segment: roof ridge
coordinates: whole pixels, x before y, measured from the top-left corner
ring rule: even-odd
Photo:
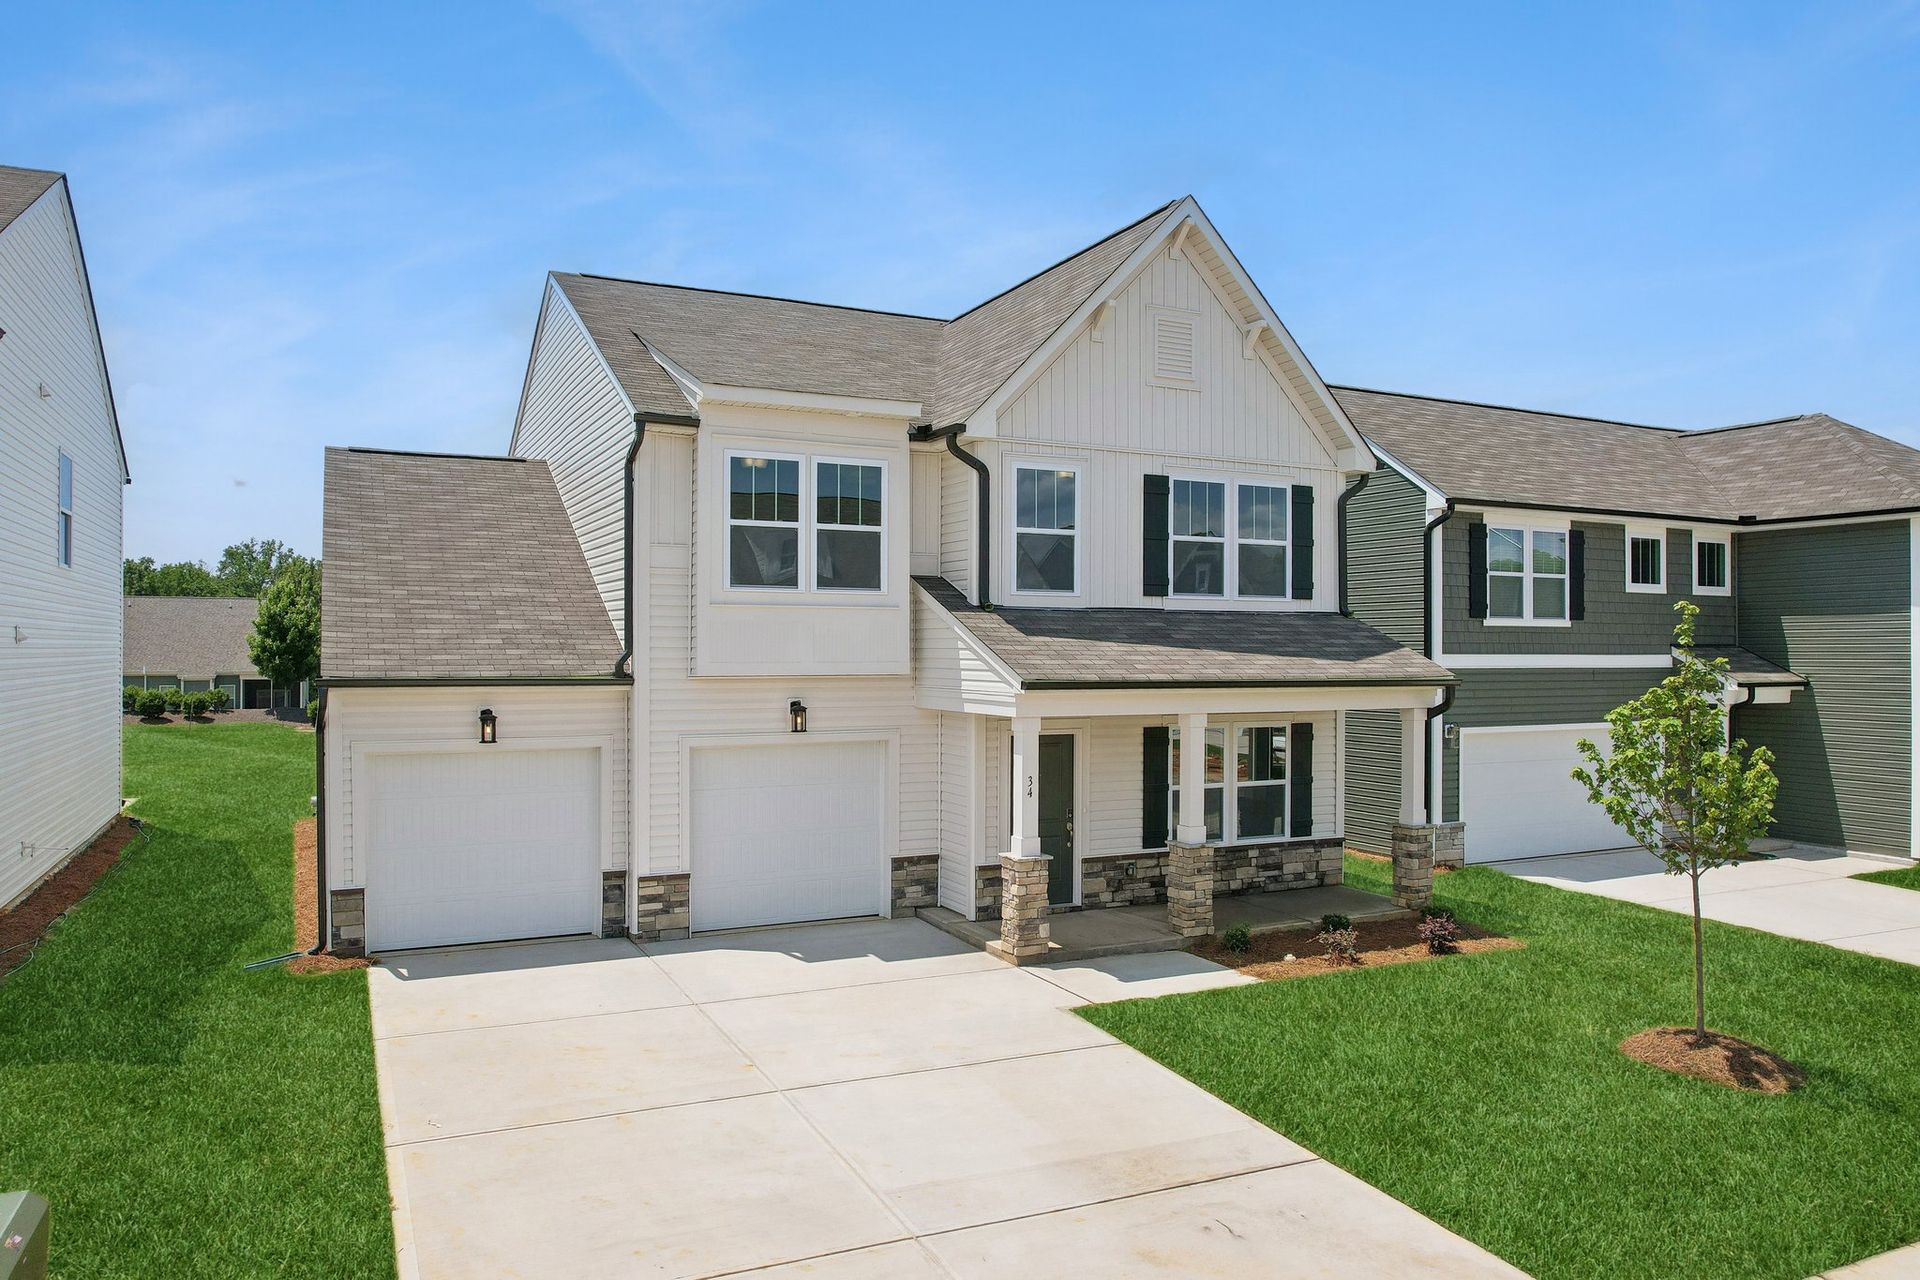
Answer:
[[[780,302],[796,305],[928,321],[939,324],[951,323],[938,317],[921,314],[745,291],[718,289],[699,286],[615,276],[589,272],[556,272],[551,273],[557,276],[567,275],[585,279],[731,297]]]
[[[1166,212],[1188,197],[1182,196],[1169,201],[1127,224],[1091,242],[962,312],[945,323],[951,324],[1014,292],[1042,276]]]
[[[1766,419],[1687,431],[1686,435],[1695,437],[1806,420],[1821,415],[1802,413]]]
[[[1438,396],[1345,384],[1328,383],[1329,391],[1349,391],[1481,408],[1613,425],[1674,435],[1697,434],[1684,429],[1601,417],[1587,414],[1569,413],[1451,397]]]
[[[519,463],[523,464],[535,460],[511,455],[487,455],[483,454],[414,450],[368,446],[335,446],[340,452],[405,457],[494,461]]]

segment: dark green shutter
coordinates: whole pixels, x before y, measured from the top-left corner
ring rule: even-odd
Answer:
[[[1314,490],[1309,485],[1294,485],[1291,489],[1291,598],[1310,601],[1314,594]]]
[[[1477,521],[1468,524],[1468,617],[1484,620],[1488,614],[1488,533],[1486,524]]]
[[[1169,760],[1170,730],[1164,726],[1150,726],[1143,729],[1142,745],[1142,849],[1157,848],[1167,845],[1169,837]]]
[[[1576,622],[1585,618],[1584,568],[1584,534],[1582,530],[1574,529],[1570,531],[1568,549],[1568,618]]]
[[[1169,520],[1170,484],[1168,476],[1161,474],[1143,475],[1142,552],[1142,594],[1151,597],[1166,597],[1169,591]]]
[[[1314,727],[1312,723],[1300,722],[1291,725],[1291,737],[1289,749],[1290,801],[1289,835],[1295,837],[1310,836],[1313,828],[1313,747]]]

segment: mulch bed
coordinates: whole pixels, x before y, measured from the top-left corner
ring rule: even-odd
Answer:
[[[177,712],[151,717],[134,714],[123,714],[123,724],[152,725],[203,725],[238,722],[247,723],[282,723],[310,733],[314,727],[307,721],[304,709],[294,710],[272,710],[253,709],[216,712],[193,718]]]
[[[1226,949],[1216,934],[1199,940],[1190,950],[1198,956],[1265,981],[1448,958],[1431,953],[1417,933],[1417,918],[1354,922],[1358,937],[1357,965],[1329,959],[1314,940],[1318,927],[1271,931],[1253,935],[1251,950],[1237,954]],[[1459,921],[1460,937],[1455,954],[1473,954],[1486,951],[1518,949],[1525,945],[1522,941],[1477,929]]]
[[[1736,1089],[1765,1094],[1784,1094],[1806,1083],[1803,1068],[1759,1046],[1725,1034],[1709,1031],[1705,1044],[1696,1044],[1693,1028],[1668,1026],[1645,1030],[1622,1041],[1618,1048],[1629,1057],[1660,1069]]]
[[[294,822],[293,863],[293,909],[295,925],[295,950],[309,953],[317,943],[317,917],[316,818],[305,818]],[[287,969],[296,974],[324,973],[368,967],[368,959],[337,956],[325,952],[317,954],[303,954],[288,962]]]
[[[0,913],[0,978],[27,960],[52,923],[86,897],[96,883],[116,864],[124,848],[139,835],[137,826],[123,813],[83,852],[74,857],[11,910]]]

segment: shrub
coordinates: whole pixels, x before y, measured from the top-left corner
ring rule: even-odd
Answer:
[[[1222,943],[1226,950],[1235,954],[1244,954],[1251,950],[1252,944],[1251,930],[1248,925],[1241,923],[1230,927],[1222,936]]]
[[[132,713],[137,710],[140,695],[143,691],[142,686],[126,685],[123,689],[123,712]]]
[[[1450,954],[1457,951],[1460,932],[1458,924],[1451,912],[1442,910],[1424,913],[1417,927],[1418,935],[1426,944],[1430,953],[1437,955]]]
[[[231,691],[223,686],[216,686],[208,691],[208,709],[212,711],[225,711],[230,707],[232,699]]]
[[[1323,932],[1334,932],[1352,929],[1353,925],[1349,917],[1336,913],[1331,913],[1321,916],[1321,925]]]
[[[176,687],[168,686],[157,690],[162,697],[164,711],[177,711],[181,710],[183,696],[181,690]]]
[[[319,703],[318,697],[308,701],[306,708],[306,714],[310,723],[317,722]]]
[[[141,716],[155,718],[163,716],[167,710],[167,702],[164,690],[156,689],[140,690],[135,709]]]
[[[1326,928],[1314,939],[1320,943],[1327,958],[1338,964],[1358,964],[1357,943],[1357,930],[1348,924],[1340,928]],[[1345,920],[1345,917],[1334,916],[1328,918]]]
[[[185,693],[182,697],[182,709],[188,717],[202,718],[206,716],[211,700],[207,691],[193,691]]]

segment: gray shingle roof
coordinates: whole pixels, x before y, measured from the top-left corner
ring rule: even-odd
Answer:
[[[1780,686],[1803,687],[1808,684],[1807,678],[1772,662],[1745,648],[1737,646],[1710,646],[1696,645],[1693,650],[1696,655],[1709,662],[1723,657],[1729,661],[1729,674],[1737,684],[1749,686]]]
[[[1171,203],[952,320],[586,275],[555,273],[554,279],[579,315],[637,411],[682,417],[690,411],[686,398],[645,349],[649,345],[704,383],[921,403],[925,419],[944,424],[966,420],[1162,223],[1176,202]]]
[[[1355,619],[1331,612],[1243,612],[1101,608],[1090,609],[978,608],[942,577],[917,577],[913,580],[944,610],[1013,671],[1027,690],[1114,687],[1246,687],[1308,685],[1429,685],[1454,683],[1452,673]]]
[[[321,675],[325,679],[409,679],[605,677],[612,671],[622,648],[547,466],[535,460],[429,455],[332,448],[326,451]]]
[[[1687,431],[1348,387],[1333,387],[1332,391],[1360,432],[1454,500],[1679,518],[1779,520],[1920,508],[1920,451],[1821,414],[1705,431]]]
[[[58,172],[29,169],[0,165],[0,231],[4,229],[64,176]]]
[[[124,672],[163,674],[185,679],[206,679],[214,675],[257,675],[248,653],[248,638],[259,609],[256,598],[212,597],[133,596],[125,597]]]

